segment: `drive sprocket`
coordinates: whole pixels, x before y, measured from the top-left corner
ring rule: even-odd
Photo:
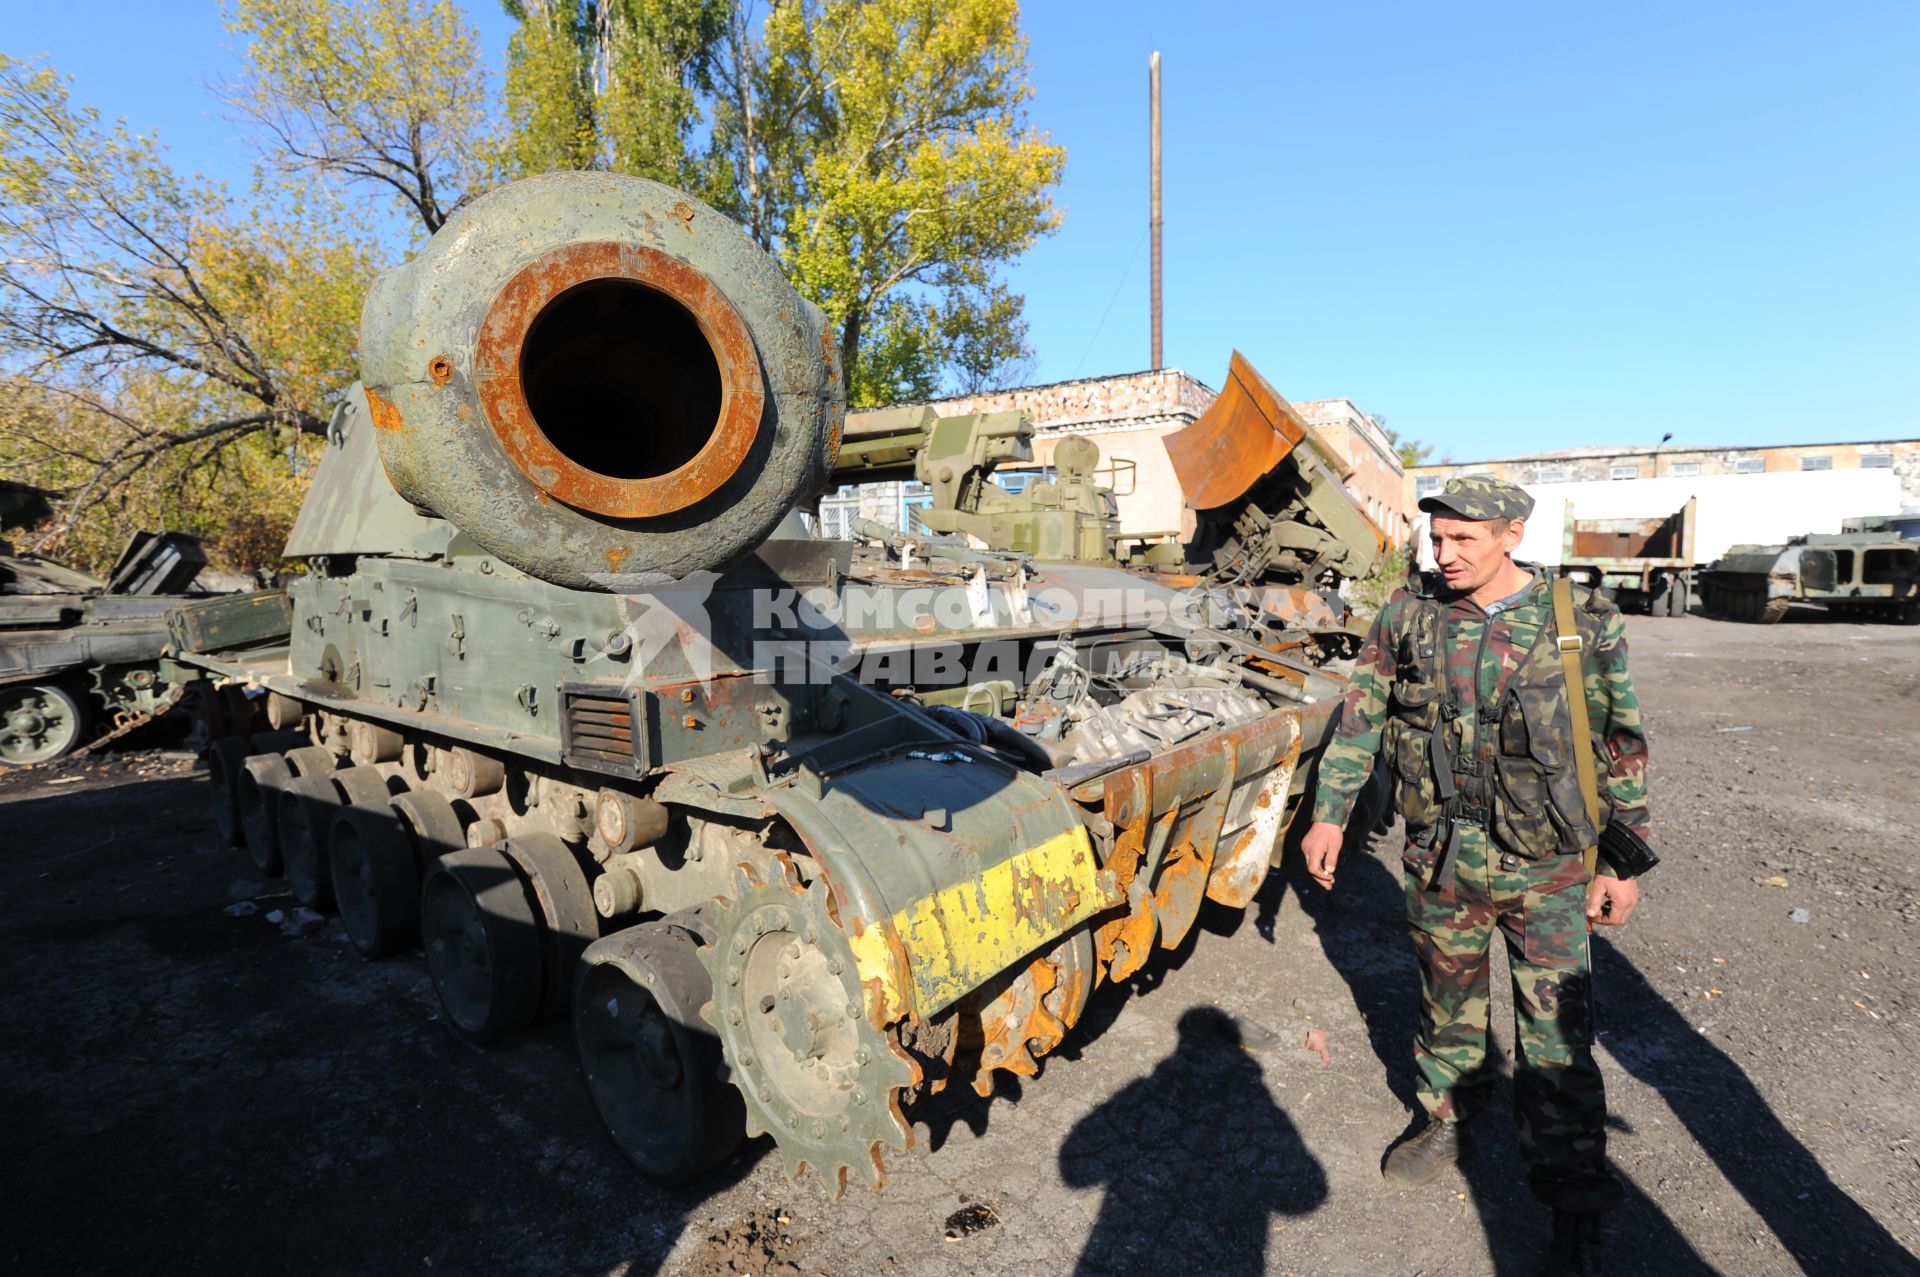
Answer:
[[[843,1194],[850,1170],[876,1190],[886,1182],[880,1146],[909,1149],[913,1137],[900,1109],[902,1090],[918,1083],[920,1072],[891,1034],[870,1021],[850,940],[831,915],[824,881],[805,885],[784,853],[763,869],[741,864],[735,871],[732,896],[714,905],[715,942],[699,951],[712,980],[713,998],[701,1012],[723,1040],[728,1076],[745,1099],[747,1134],[772,1134],[793,1177],[813,1166],[834,1198]]]

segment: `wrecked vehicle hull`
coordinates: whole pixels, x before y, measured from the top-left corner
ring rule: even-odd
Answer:
[[[1778,623],[1795,603],[1819,605],[1838,615],[1903,624],[1920,624],[1920,548],[1910,541],[1872,533],[1843,533],[1800,536],[1781,546],[1736,546],[1701,574],[1699,590],[1705,612],[1712,617],[1769,624]]]
[[[40,557],[0,553],[0,767],[44,763],[123,733],[176,706],[198,675],[166,658],[168,613],[179,604],[205,562],[197,540],[183,535],[144,533],[134,535],[108,578],[100,579]]]
[[[810,538],[792,511],[828,480],[843,413],[826,327],[735,228],[680,193],[637,179],[575,174],[518,183],[463,210],[417,259],[377,286],[361,341],[367,384],[343,407],[287,552],[310,568],[288,587],[292,623],[280,637],[182,656],[246,695],[209,750],[220,828],[309,907],[338,910],[350,940],[370,960],[420,944],[454,1031],[490,1043],[546,1017],[569,1016],[589,1091],[618,1147],[650,1176],[684,1180],[726,1159],[748,1133],[771,1133],[792,1172],[811,1166],[831,1189],[884,1183],[883,1152],[912,1144],[906,1113],[920,1097],[960,1083],[990,1094],[998,1071],[1030,1077],[1079,1019],[1099,983],[1127,978],[1188,934],[1205,900],[1244,907],[1267,874],[1342,686],[1354,639],[1307,586],[1253,588],[952,542],[905,554]],[[1047,511],[1092,558],[1105,507],[1056,494]],[[610,339],[642,346],[666,325],[670,357],[645,378],[606,358]],[[678,442],[606,448],[609,401]],[[937,428],[1017,443],[1010,423],[944,419]],[[599,300],[576,327],[567,309],[583,288]],[[554,285],[554,261],[603,274]],[[506,331],[533,353],[501,353]]]

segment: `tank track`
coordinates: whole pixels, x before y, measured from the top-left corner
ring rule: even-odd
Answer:
[[[111,730],[80,748],[76,753],[88,753],[99,750],[108,744],[160,718],[177,706],[185,699],[185,687],[175,687],[155,708],[148,712],[128,715],[123,710],[115,714],[115,725]]]

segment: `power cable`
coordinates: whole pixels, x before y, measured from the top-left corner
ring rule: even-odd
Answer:
[[[1091,351],[1124,286],[1139,255],[1140,249],[1147,239],[1148,231],[1143,229],[1134,247],[1127,264],[1105,309],[1078,362],[1067,380],[1077,379],[1080,370]]]

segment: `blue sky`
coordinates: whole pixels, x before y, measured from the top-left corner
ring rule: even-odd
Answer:
[[[1290,398],[1345,395],[1456,460],[1597,443],[1750,444],[1920,436],[1920,4],[1192,4],[1028,0],[1035,122],[1068,149],[1064,227],[1018,267],[1042,382],[1147,366],[1146,54],[1160,48],[1165,66],[1167,360],[1216,385],[1236,345]],[[0,47],[17,56],[46,52],[73,79],[76,98],[160,132],[180,166],[245,184],[250,152],[202,88],[235,65],[215,4],[96,1],[95,5],[16,7]],[[492,0],[469,4],[496,68],[509,26]]]

